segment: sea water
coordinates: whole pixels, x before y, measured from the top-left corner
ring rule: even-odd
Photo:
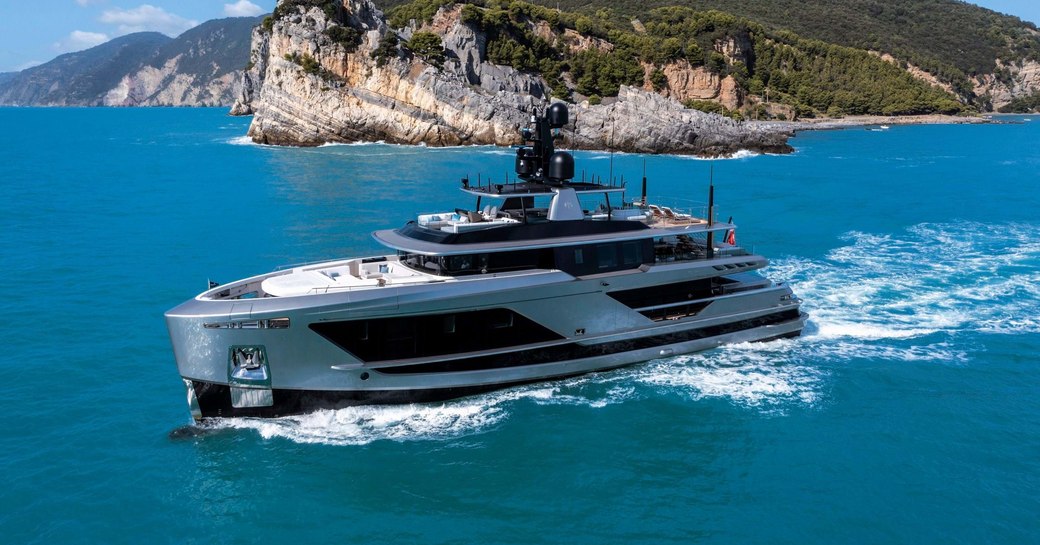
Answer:
[[[613,372],[519,388],[439,404],[354,408],[272,420],[226,419],[195,436],[170,438],[170,432],[191,422],[161,314],[207,286],[302,262],[379,253],[369,231],[403,224],[417,214],[471,205],[458,179],[503,179],[512,165],[512,150],[487,147],[440,149],[372,144],[299,149],[257,146],[242,137],[250,121],[215,109],[0,109],[0,323],[3,426],[0,437],[0,538],[4,543],[243,543],[264,542],[421,543],[1037,543],[1040,530],[1040,123],[1019,116],[982,126],[899,126],[881,132],[858,129],[802,133],[792,140],[795,154],[717,160],[588,152],[575,154],[586,175],[625,177],[634,199],[645,164],[651,194],[704,202],[710,175],[714,177],[719,215],[739,224],[738,242],[772,259],[766,275],[791,282],[811,319],[800,339],[735,346],[654,361]]]

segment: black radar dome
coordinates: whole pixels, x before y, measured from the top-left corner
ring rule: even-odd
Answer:
[[[551,104],[547,110],[547,117],[551,128],[561,128],[567,124],[569,115],[568,110],[565,104],[560,102]]]
[[[575,165],[573,156],[567,152],[561,151],[553,154],[549,161],[548,174],[548,178],[560,181],[572,179],[574,176]]]

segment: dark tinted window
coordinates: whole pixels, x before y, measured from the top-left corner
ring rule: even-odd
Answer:
[[[614,270],[617,266],[617,244],[604,244],[595,246],[598,267],[602,273],[607,271],[605,270]]]
[[[558,248],[556,252],[556,267],[572,275],[579,276],[637,268],[644,263],[652,263],[654,259],[653,242],[649,239],[616,243]]]
[[[561,339],[563,337],[543,326],[511,310],[499,308],[484,310],[443,314],[315,323],[309,326],[313,331],[364,361],[380,361],[444,355],[501,348]]]

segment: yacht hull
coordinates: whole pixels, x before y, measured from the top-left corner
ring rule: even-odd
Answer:
[[[178,367],[188,389],[188,403],[194,418],[253,416],[274,417],[359,405],[435,402],[521,385],[619,368],[649,360],[711,349],[724,344],[763,341],[800,335],[805,319],[788,286],[766,282],[758,288],[710,297],[690,316],[653,319],[610,296],[612,291],[652,286],[698,276],[697,270],[663,267],[654,272],[617,275],[607,278],[579,279],[554,271],[495,278],[495,291],[485,291],[478,279],[425,289],[418,286],[373,299],[337,293],[324,297],[254,299],[225,302],[196,299],[166,313]],[[514,336],[520,344],[441,354],[409,354],[417,357],[389,359],[368,355],[330,333],[322,324],[369,323],[411,317],[463,316],[479,308],[507,309],[518,317],[508,325],[517,329]],[[237,373],[235,365],[242,349],[256,350],[262,366],[253,375]],[[553,338],[527,338],[519,328],[527,320]],[[291,325],[283,329],[262,326],[281,317]]]
[[[190,396],[196,397],[197,405],[192,412],[200,418],[255,417],[267,418],[309,413],[322,410],[333,410],[368,405],[399,405],[433,403],[521,386],[568,379],[599,371],[606,371],[641,363],[661,357],[660,351],[670,351],[667,356],[698,353],[707,349],[734,342],[720,338],[712,338],[700,343],[703,347],[691,348],[674,345],[657,348],[657,356],[627,356],[619,360],[632,362],[618,363],[619,358],[588,362],[560,362],[561,367],[592,367],[581,371],[567,371],[563,374],[546,374],[520,381],[439,388],[388,390],[311,390],[275,389],[271,391],[272,403],[269,407],[236,408],[232,405],[231,387],[227,385],[185,380]],[[764,342],[800,336],[805,318],[800,318],[778,328],[787,333],[779,333],[777,329],[757,332],[752,335],[770,335],[759,339],[751,338],[737,342]],[[549,369],[541,369],[544,374]]]

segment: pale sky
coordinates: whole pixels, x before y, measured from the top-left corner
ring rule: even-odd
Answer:
[[[0,72],[16,71],[48,61],[62,53],[85,49],[127,33],[149,30],[174,36],[204,21],[221,17],[258,15],[272,10],[277,0],[149,0],[145,3],[135,0],[3,0],[0,4]],[[975,0],[976,4],[1040,24],[1040,0]]]

